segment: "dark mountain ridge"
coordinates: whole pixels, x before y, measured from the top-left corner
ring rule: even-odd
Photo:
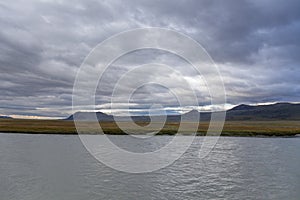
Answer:
[[[96,116],[99,122],[100,121],[114,121],[114,119],[112,115],[108,115],[104,113],[100,112],[92,113],[94,112],[78,112],[74,113],[74,114],[70,116],[66,119],[64,120],[72,120],[76,119],[74,120],[86,121],[90,121],[94,119],[94,115],[96,114]]]
[[[287,120],[300,120],[300,104],[286,103],[274,103],[276,104],[264,105],[259,105],[255,106],[242,104],[235,107],[226,111],[226,120],[238,121],[241,120]],[[167,115],[167,121],[172,122],[176,122],[180,121],[182,116],[186,120],[195,120],[198,114],[200,121],[209,121],[211,117],[211,112],[200,112],[193,110],[181,115]],[[75,119],[85,121],[89,121],[93,119],[92,115],[95,113],[89,112],[78,112],[73,115],[69,116],[66,120],[71,120]],[[127,121],[131,118],[135,121],[150,121],[150,116],[137,116],[121,117],[116,117],[117,121]],[[96,114],[98,121],[114,121],[114,116],[105,114],[106,113],[98,112]],[[160,117],[155,117],[158,119]]]
[[[5,116],[0,116],[0,119],[11,119],[13,117]]]
[[[284,103],[277,103],[268,105],[248,106],[241,106],[241,105],[233,108],[227,111],[226,119],[229,120],[300,120],[300,104]]]

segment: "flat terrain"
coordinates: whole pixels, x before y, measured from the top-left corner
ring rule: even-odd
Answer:
[[[224,136],[293,136],[300,133],[300,125],[299,121],[226,121],[222,134]],[[77,134],[77,132],[73,121],[55,120],[38,120],[16,119],[0,119],[0,132],[13,133],[24,133],[47,134]],[[155,130],[155,128],[147,127],[148,123],[142,122],[138,122],[141,128],[132,127],[128,122],[119,122],[123,128],[127,130],[126,132],[133,134],[144,134]],[[113,122],[101,122],[101,127],[106,134],[126,134]],[[175,122],[173,123],[169,122],[164,125],[162,130],[157,135],[172,135],[177,133],[179,124]],[[95,134],[99,133],[99,129],[97,127],[95,122],[80,122],[79,126],[83,128],[84,132],[81,133],[91,134]],[[197,135],[205,135],[209,124],[208,122],[201,122],[199,125]],[[193,132],[189,128],[196,124],[193,122],[192,122],[182,124],[186,127],[182,133],[183,134],[190,134]]]

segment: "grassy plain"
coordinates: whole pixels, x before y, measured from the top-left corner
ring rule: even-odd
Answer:
[[[299,121],[226,121],[222,132],[222,136],[293,136],[300,133],[300,125]],[[0,119],[0,132],[13,133],[49,134],[77,134],[77,132],[73,121],[55,120],[39,120],[17,119]],[[119,122],[122,128],[133,134],[143,134],[156,130],[152,127],[147,127],[148,123],[144,122],[137,122],[137,124],[141,126],[141,128],[133,127],[129,122]],[[110,134],[121,135],[126,133],[120,129],[116,123],[112,122],[101,122],[100,124],[105,134]],[[176,134],[180,123],[172,122],[167,122],[157,135],[171,135]],[[97,122],[81,122],[77,125],[83,129],[85,134],[95,134],[99,133]],[[197,135],[205,135],[209,125],[209,122],[200,122],[198,128]],[[196,126],[194,122],[187,122],[182,125],[187,128],[180,134],[192,134],[192,129],[188,127]]]

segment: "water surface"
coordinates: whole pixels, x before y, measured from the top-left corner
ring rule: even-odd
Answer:
[[[1,199],[8,200],[44,200],[121,199],[170,199],[174,200],[189,199],[293,199],[300,199],[300,138],[251,138],[221,137],[210,155],[201,161],[198,157],[199,146],[204,137],[198,137],[189,150],[177,161],[168,167],[152,173],[142,174],[130,174],[113,170],[100,163],[91,156],[82,145],[78,136],[54,135],[6,134],[0,134],[0,189]],[[156,136],[148,143],[140,145],[127,143],[136,151],[144,152],[148,148],[154,150],[155,146],[170,141],[171,136]],[[127,136],[113,136],[112,140],[124,146],[124,141],[129,141]]]

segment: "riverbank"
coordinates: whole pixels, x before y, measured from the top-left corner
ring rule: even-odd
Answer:
[[[299,121],[226,121],[222,132],[222,136],[240,136],[251,137],[255,136],[257,137],[261,136],[266,137],[271,136],[288,137],[300,134],[300,125]],[[5,133],[19,133],[42,134],[68,134],[72,135],[77,134],[77,132],[73,121],[55,120],[39,120],[17,119],[0,119],[0,132]],[[99,122],[105,134],[120,135],[126,134],[113,122]],[[172,122],[167,122],[157,135],[172,135],[176,134],[180,123]],[[142,134],[145,132],[151,132],[152,130],[145,126],[149,123],[143,122],[138,122],[138,124],[143,127],[139,130],[133,129],[131,125],[127,122],[119,122],[122,126],[131,133],[138,134]],[[93,128],[96,123],[94,122],[82,122],[78,125],[84,128],[86,134],[97,134],[100,130],[97,128]],[[205,136],[210,122],[200,122],[198,128],[197,135]],[[188,127],[195,122],[185,122],[185,127]],[[194,132],[187,130],[182,135],[188,135]]]

